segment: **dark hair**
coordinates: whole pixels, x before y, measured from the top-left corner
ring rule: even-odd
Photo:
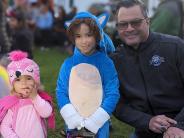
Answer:
[[[21,22],[23,26],[26,26],[26,17],[25,13],[22,8],[18,7],[16,8],[10,10],[12,11],[8,11],[10,12],[6,15],[9,17],[11,17],[17,19],[17,20],[20,24]]]
[[[59,9],[59,15],[61,13],[62,14],[62,18],[65,18],[66,16],[66,12],[63,6],[60,6]]]
[[[116,12],[116,16],[118,13],[120,8],[123,7],[129,8],[137,5],[140,6],[143,16],[147,18],[148,16],[148,11],[146,5],[140,0],[124,0],[120,1],[118,4],[117,2],[117,6],[116,10],[117,8]]]
[[[75,40],[75,31],[79,28],[82,23],[83,23],[89,26],[90,30],[90,34],[91,32],[94,36],[96,40],[96,42],[99,42],[101,38],[100,31],[100,30],[96,23],[93,19],[89,18],[85,18],[81,19],[75,19],[70,25],[67,30],[67,34],[70,41],[74,44]]]

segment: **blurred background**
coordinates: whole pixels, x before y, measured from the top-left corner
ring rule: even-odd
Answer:
[[[98,16],[99,15],[104,12],[108,12],[110,14],[110,18],[106,27],[105,30],[111,37],[116,47],[120,45],[121,41],[120,43],[115,25],[115,16],[116,6],[119,0],[61,0],[0,0],[3,4],[5,16],[2,24],[1,22],[1,28],[5,28],[8,32],[5,36],[10,41],[6,41],[6,46],[1,46],[5,43],[0,41],[1,50],[0,53],[6,52],[12,50],[19,48],[30,53],[30,57],[34,58],[33,57],[31,51],[32,47],[36,46],[43,50],[56,46],[62,48],[72,54],[73,47],[69,41],[66,35],[65,21],[71,20],[77,12],[85,11],[89,11]],[[148,8],[148,14],[151,20],[151,28],[153,31],[165,33],[178,36],[182,38],[183,36],[183,0],[143,0]],[[21,46],[23,40],[28,41],[26,49],[24,46]],[[21,39],[16,38],[18,33],[18,37],[22,37],[21,35],[25,36]],[[16,21],[17,19],[17,23],[12,23],[12,21]],[[29,39],[24,38],[26,35]],[[6,51],[1,51],[4,49]]]

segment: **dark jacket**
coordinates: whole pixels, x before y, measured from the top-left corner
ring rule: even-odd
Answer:
[[[5,25],[7,25],[6,21],[5,12],[3,5],[3,1],[1,0],[0,3],[0,57],[8,52],[9,52],[11,45],[8,35],[7,30],[7,26]]]
[[[14,31],[12,34],[12,44],[11,51],[16,50],[21,50],[28,53],[28,58],[32,59],[33,57],[32,51],[33,45],[33,35],[31,31],[29,29],[25,28],[20,28],[22,29],[14,30]]]
[[[136,133],[139,137],[144,138],[155,138],[160,136],[155,134],[150,131],[148,126],[151,118],[156,115],[165,115],[169,117],[173,118],[178,121],[178,127],[182,128],[182,123],[184,120],[184,55],[184,42],[180,38],[156,33],[150,33],[148,40],[145,42],[140,44],[139,48],[135,50],[129,46],[125,45],[121,47],[113,54],[111,56],[115,64],[118,74],[120,82],[120,87],[121,99],[117,107],[115,112],[115,116],[122,121],[127,123],[131,125],[136,128]]]

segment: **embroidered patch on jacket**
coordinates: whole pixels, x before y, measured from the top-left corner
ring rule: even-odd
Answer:
[[[165,61],[164,57],[160,57],[159,55],[155,55],[151,58],[150,63],[150,64],[156,67],[161,65],[162,62],[166,62]]]

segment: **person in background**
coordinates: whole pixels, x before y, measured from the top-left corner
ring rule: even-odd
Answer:
[[[109,120],[111,115],[114,110],[117,103],[119,99],[119,92],[118,90],[119,84],[116,71],[111,59],[108,57],[107,53],[113,51],[114,49],[113,43],[110,39],[103,31],[108,19],[108,14],[103,14],[98,18],[90,13],[88,12],[79,12],[72,20],[71,22],[67,23],[68,28],[67,29],[68,36],[71,41],[75,46],[74,54],[70,58],[66,59],[62,65],[58,78],[56,92],[57,101],[58,103],[60,112],[67,126],[67,130],[75,130],[79,127],[82,127],[95,134],[97,138],[109,138]],[[82,117],[72,103],[69,97],[69,87],[73,87],[69,83],[70,76],[73,69],[79,68],[78,72],[79,76],[82,80],[84,79],[88,87],[96,88],[96,84],[102,83],[102,92],[103,97],[99,107],[87,118]],[[91,74],[90,70],[95,70],[99,73],[97,75]],[[96,80],[97,76],[100,76],[102,82]],[[85,66],[92,68],[86,71]],[[83,90],[82,88],[86,87],[84,83],[82,87],[81,85],[81,90]]]
[[[150,27],[152,31],[158,32],[171,35],[178,36],[182,38],[183,38],[183,4],[182,0],[161,0],[161,2],[156,11],[154,15],[151,19],[151,23]]]
[[[58,15],[59,16],[55,18],[53,26],[52,39],[52,43],[56,45],[58,45],[62,47],[64,47],[64,45],[68,45],[67,46],[69,45],[68,38],[66,32],[65,24],[64,24],[66,20],[66,13],[64,7],[60,6],[62,7],[59,7],[58,12],[59,10]]]
[[[8,14],[9,20],[8,25],[9,23],[10,33],[11,31],[10,37],[12,38],[11,45],[12,43],[11,50],[12,51],[17,50],[21,50],[28,53],[28,58],[33,59],[33,54],[32,52],[34,40],[33,34],[31,30],[29,30],[26,22],[26,18],[24,13],[22,9],[20,8],[14,8],[16,9],[12,9]]]
[[[27,18],[28,27],[32,30],[33,34],[36,28],[36,21],[38,17],[36,16],[39,16],[40,9],[39,4],[37,1],[38,0],[30,0],[29,3],[27,14],[28,14],[28,20]]]
[[[9,60],[7,56],[8,55],[4,55],[0,57],[0,98],[1,98],[10,94],[11,84],[10,86],[9,78],[7,70],[7,65],[9,64]]]
[[[53,25],[53,23],[54,19],[52,14],[47,5],[42,4],[40,8],[40,11],[38,16],[37,17],[36,22],[35,39],[36,44],[41,44],[43,48],[44,48],[49,46],[51,41],[51,33]]]
[[[135,128],[134,138],[171,138],[184,137],[184,82],[184,41],[178,37],[167,35],[150,31],[150,20],[147,13],[147,8],[143,2],[139,0],[122,0],[118,5],[116,14],[117,22],[116,26],[123,45],[118,48],[111,56],[117,70],[120,83],[120,91],[121,97],[114,114],[119,120],[129,124]]]
[[[45,119],[48,118],[48,126],[51,128],[55,128],[54,117],[52,98],[48,94],[40,89],[40,77],[39,68],[37,64],[32,60],[27,58],[27,53],[20,51],[14,51],[8,54],[11,61],[7,68],[11,85],[12,85],[11,95],[4,97],[0,100],[0,131],[1,135],[5,138],[37,138],[35,137],[43,138],[47,138],[47,128],[45,123]]]
[[[8,35],[7,24],[6,15],[6,11],[8,3],[7,0],[1,0],[0,3],[0,57],[9,52],[11,48],[11,43],[10,39]]]
[[[0,63],[0,98],[1,98],[10,94],[10,87],[8,75],[6,68],[4,68]]]
[[[70,9],[72,10],[66,15],[66,20],[70,20],[74,18],[73,17],[77,14],[77,8],[78,7],[74,6]]]
[[[53,15],[54,13],[54,0],[37,0],[40,6],[41,5],[47,5],[49,10]]]

